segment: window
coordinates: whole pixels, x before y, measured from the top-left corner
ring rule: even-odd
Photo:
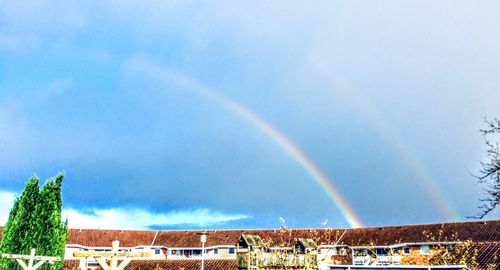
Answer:
[[[380,256],[387,256],[389,251],[388,249],[384,248],[376,248],[376,254]]]
[[[426,255],[430,253],[430,246],[428,245],[422,245],[420,248],[421,254],[426,254]]]
[[[408,255],[410,254],[410,248],[408,247],[404,247],[403,250],[403,254]]]
[[[218,249],[214,249],[214,254],[218,254]]]
[[[354,252],[354,256],[367,256],[367,250],[365,249],[355,249]]]
[[[234,254],[235,252],[235,248],[229,248],[228,253],[230,254]]]
[[[155,249],[155,253],[156,255],[161,254],[161,250],[159,249]]]

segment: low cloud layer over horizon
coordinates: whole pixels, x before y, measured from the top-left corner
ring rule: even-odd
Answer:
[[[298,1],[197,3],[188,1],[112,2],[76,1],[57,3],[50,1],[7,1],[0,6],[0,188],[0,221],[5,222],[13,199],[33,173],[44,179],[64,170],[64,206],[75,228],[100,223],[105,227],[138,228],[267,228],[280,226],[279,217],[285,217],[289,227],[319,227],[325,219],[334,227],[352,227],[357,216],[364,226],[378,225],[462,221],[474,214],[484,189],[472,176],[486,157],[484,143],[478,130],[484,125],[483,117],[500,117],[500,50],[500,3],[493,1],[404,1],[355,2],[335,3],[326,1],[304,4]],[[132,211],[138,220],[126,220]],[[498,218],[498,212],[487,217]]]

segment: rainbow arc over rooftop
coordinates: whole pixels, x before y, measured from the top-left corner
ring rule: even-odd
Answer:
[[[144,59],[135,59],[131,64],[135,68],[140,67],[147,70],[149,75],[153,75],[162,80],[174,80],[175,83],[184,87],[188,90],[211,99],[221,104],[228,109],[235,112],[242,117],[250,122],[269,137],[276,143],[290,156],[300,164],[301,166],[324,191],[334,204],[340,211],[345,219],[352,228],[358,228],[364,226],[357,214],[333,183],[314,163],[302,150],[287,137],[268,122],[241,104],[221,94],[214,89],[201,83],[193,78],[167,68],[153,64]]]

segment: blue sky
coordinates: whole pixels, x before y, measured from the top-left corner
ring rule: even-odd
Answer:
[[[484,116],[500,117],[500,50],[500,3],[496,1],[365,1],[325,2],[277,1],[243,2],[225,1],[0,1],[0,221],[4,223],[12,201],[32,174],[37,174],[43,180],[61,171],[65,171],[64,195],[65,215],[73,227],[127,228],[273,228],[282,225],[281,216],[289,227],[325,227],[351,227],[343,212],[299,159],[259,124],[265,123],[285,138],[327,178],[366,226],[466,220],[465,216],[474,214],[483,190],[469,174],[479,170],[479,162],[485,158],[485,147],[479,131]],[[488,218],[498,218],[497,212]]]

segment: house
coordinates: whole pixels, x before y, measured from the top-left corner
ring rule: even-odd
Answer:
[[[352,264],[353,258],[352,259],[351,249],[348,245],[330,244],[324,244],[318,246],[318,254],[317,258],[319,266],[336,265],[348,265]]]
[[[314,269],[318,269],[318,249],[317,245],[313,239],[307,238],[297,238],[295,242],[294,248],[295,264],[298,269],[307,269],[305,270]]]
[[[264,250],[265,248],[260,237],[255,235],[242,234],[239,238],[237,243],[236,250],[236,266],[238,269],[255,270],[267,265],[268,258],[264,258]]]
[[[242,235],[249,235],[255,237],[253,247],[261,246],[265,243],[268,248],[276,253],[310,252],[314,250],[307,240],[297,243],[298,239],[311,239],[317,247],[317,262],[319,268],[324,269],[333,265],[403,265],[414,262],[430,263],[429,259],[436,250],[450,250],[457,253],[464,252],[463,246],[467,245],[473,252],[477,252],[476,261],[481,270],[489,263],[499,263],[500,258],[500,220],[461,222],[448,223],[342,229],[333,228],[311,229],[210,230],[203,253],[198,230],[110,230],[88,229],[70,229],[66,247],[65,262],[66,269],[92,269],[97,266],[95,262],[74,258],[73,254],[77,251],[102,251],[109,250],[113,240],[120,241],[120,249],[130,251],[147,251],[152,255],[139,261],[134,261],[125,269],[133,269],[146,266],[154,268],[158,265],[165,269],[198,269],[202,251],[207,266],[228,267],[236,270],[238,246],[243,247],[240,242]],[[245,241],[250,241],[248,236]]]
[[[312,239],[304,238],[297,238],[294,243],[293,247],[275,246],[272,245],[272,241],[264,242],[258,235],[241,235],[237,245],[237,251],[236,268],[243,270],[289,269],[302,269],[307,270],[318,269],[317,254],[317,245]]]

